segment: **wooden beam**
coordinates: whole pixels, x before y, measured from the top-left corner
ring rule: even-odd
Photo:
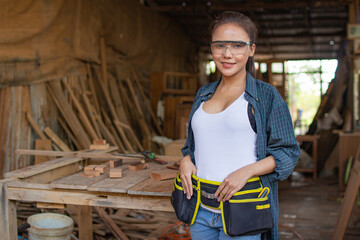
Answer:
[[[209,7],[204,3],[200,5],[199,4],[182,6],[182,5],[155,6],[151,7],[153,10],[161,12],[192,12],[199,12],[199,8],[201,12],[210,11],[223,11],[227,10],[240,11],[250,11],[256,9],[291,9],[311,7],[329,7],[346,6],[353,2],[350,0],[345,0],[337,1],[333,0],[325,1],[300,1],[292,0],[290,1],[285,1],[273,2],[275,1],[267,2],[258,2],[252,1],[245,3],[212,3]]]
[[[71,131],[68,127],[64,120],[59,116],[58,119],[57,119],[61,126],[65,131],[68,136],[71,140],[74,145],[75,145],[77,149],[81,149],[81,145],[80,144]]]
[[[67,123],[81,145],[83,149],[87,149],[91,142],[88,136],[80,122],[77,116],[68,102],[59,82],[53,81],[52,81],[48,83],[48,89],[55,102]]]
[[[116,238],[116,239],[123,240],[129,240],[129,239],[125,234],[116,224],[105,211],[104,209],[99,207],[95,207],[95,209],[104,221],[106,225]]]
[[[99,136],[97,135],[92,125],[89,120],[89,119],[84,110],[82,106],[76,97],[69,85],[65,80],[66,79],[62,79],[62,82],[68,91],[71,98],[74,103],[74,104],[77,109],[79,114],[78,114],[80,119],[83,124],[83,125],[89,134],[92,139],[92,140],[97,139],[101,136]]]
[[[53,156],[73,157],[92,158],[99,159],[103,158],[106,159],[111,159],[136,160],[138,161],[146,158],[140,154],[132,155],[136,157],[136,158],[132,157],[117,155],[109,154],[102,152],[66,152],[56,151],[34,150],[22,149],[18,149],[14,152],[19,155],[32,155]],[[157,158],[161,160],[172,162],[177,161],[179,161],[183,158],[179,156],[174,156],[156,155],[156,159]],[[116,147],[111,147],[105,152],[111,152],[117,149]]]
[[[100,39],[100,52],[101,60],[102,78],[102,82],[107,88],[108,86],[108,80],[107,71],[106,54],[106,48],[105,39],[106,38],[102,37]],[[101,83],[100,84],[101,86]]]
[[[137,75],[133,67],[129,64],[132,74],[134,77],[136,86],[137,86],[139,92],[142,99],[142,101],[144,101],[150,113],[152,121],[153,121],[155,128],[161,136],[164,136],[164,133],[162,129],[159,124],[157,117],[152,108],[149,100],[146,96],[141,85]]]
[[[86,93],[82,93],[83,101],[87,110],[88,114],[89,117],[96,132],[97,136],[102,137],[102,136],[99,129],[98,125],[96,121],[96,107],[93,107],[90,102],[90,100],[87,95]],[[94,102],[96,102],[95,100]]]
[[[347,226],[349,222],[353,207],[357,197],[360,186],[360,148],[358,148],[357,154],[353,168],[352,168],[347,188],[346,189],[343,202],[342,202],[341,206],[335,226],[335,229],[331,239],[334,240],[343,239],[346,231]]]
[[[78,216],[79,240],[92,240],[93,238],[93,233],[92,214],[92,207],[90,206],[76,206]]]
[[[7,184],[15,180],[13,179],[2,179],[4,180],[0,180],[0,216],[2,216],[2,220],[0,222],[0,231],[4,239],[18,239],[17,234],[17,223],[16,206],[15,201],[8,200],[7,197]]]
[[[45,140],[48,139],[42,132],[39,127],[35,122],[31,115],[31,113],[27,112],[26,113],[25,112],[26,116],[26,117],[28,121],[34,130],[38,135],[41,139]]]
[[[57,135],[48,127],[47,126],[44,130],[44,131],[53,142],[63,151],[67,152],[71,152],[71,150]]]
[[[52,144],[51,140],[49,139],[37,139],[35,142],[35,149],[38,150],[52,150],[51,144]],[[49,157],[45,156],[35,156],[34,160],[34,164],[37,164],[48,161],[49,159]]]

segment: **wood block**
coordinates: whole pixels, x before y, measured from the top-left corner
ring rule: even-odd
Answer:
[[[97,177],[95,176],[99,176],[102,174],[98,171],[94,170],[90,170],[83,172],[88,175],[91,175]]]
[[[109,163],[110,168],[115,168],[122,165],[122,159],[118,159],[120,160],[110,160]]]
[[[65,204],[51,203],[49,203],[37,202],[36,205],[37,208],[41,208],[54,209],[65,209],[66,205],[65,207]]]
[[[84,170],[85,172],[90,171],[95,169],[95,167],[99,166],[97,165],[89,165],[85,167],[84,166]]]
[[[90,146],[90,150],[106,150],[110,148],[108,147],[110,147],[108,143],[106,144],[91,144]]]
[[[96,166],[94,170],[97,171],[101,172],[99,173],[104,173],[108,171],[108,166],[105,164],[101,164],[103,165],[98,165],[97,168]]]
[[[50,139],[37,139],[35,142],[35,149],[38,150],[52,150],[51,143],[52,143]],[[37,164],[48,161],[50,158],[47,156],[40,156],[36,155],[34,158],[34,164]]]
[[[105,145],[106,144],[106,140],[104,139],[94,139],[93,142],[94,145]]]
[[[166,170],[155,171],[157,172],[152,172],[150,173],[150,177],[155,180],[160,180],[158,181],[169,179],[174,179],[177,175],[178,171],[169,169],[164,169]]]
[[[112,178],[121,178],[122,176],[122,168],[111,168],[109,173],[109,177]]]
[[[80,175],[88,178],[94,178],[95,176],[91,174],[85,173],[85,172]]]
[[[147,167],[149,166],[145,163],[141,163],[139,164],[135,164],[129,165],[129,170],[132,171],[137,171],[145,169],[149,168]]]

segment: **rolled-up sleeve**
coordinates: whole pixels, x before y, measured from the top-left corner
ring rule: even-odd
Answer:
[[[275,172],[269,174],[269,179],[272,181],[281,181],[289,177],[290,174],[292,173],[297,162],[300,154],[300,149],[298,144],[295,138],[293,128],[292,121],[287,105],[283,99],[278,95],[274,99],[267,123],[267,143],[266,154],[267,156],[272,155],[276,161],[276,165]]]

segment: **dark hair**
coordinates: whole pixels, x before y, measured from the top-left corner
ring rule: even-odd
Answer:
[[[212,37],[216,29],[220,26],[224,24],[232,23],[237,25],[243,28],[248,35],[251,43],[255,44],[258,32],[257,28],[254,22],[248,17],[241,13],[236,12],[232,11],[225,11],[216,17],[210,24],[209,28],[211,36]],[[246,65],[246,69],[255,79],[256,75],[256,72],[254,63],[254,59],[253,57],[249,57],[249,58]]]

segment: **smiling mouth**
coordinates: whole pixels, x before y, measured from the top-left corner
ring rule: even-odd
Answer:
[[[235,63],[222,62],[222,65],[225,66],[230,66],[228,67],[235,65]]]

